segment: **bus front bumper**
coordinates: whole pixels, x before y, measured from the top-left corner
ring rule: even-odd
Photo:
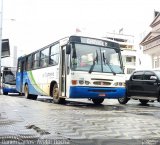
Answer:
[[[3,88],[3,92],[8,93],[18,93],[18,91],[14,88]]]
[[[86,87],[76,86],[72,86],[71,85],[70,90],[69,98],[89,98],[93,99],[94,98],[101,98],[116,99],[120,98],[125,96],[126,91],[125,87],[88,87],[84,86]]]

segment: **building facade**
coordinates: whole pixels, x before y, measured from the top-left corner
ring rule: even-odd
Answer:
[[[155,17],[151,24],[150,23],[151,30],[148,34],[142,41],[142,42],[139,44],[143,46],[143,50],[144,54],[148,55],[149,56],[148,58],[151,63],[151,66],[147,66],[150,68],[150,67],[154,69],[155,68],[160,68],[160,13],[157,13],[155,16]]]

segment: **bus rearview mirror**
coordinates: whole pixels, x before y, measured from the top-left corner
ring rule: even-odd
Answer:
[[[71,45],[67,44],[66,47],[66,54],[70,54],[71,52]]]

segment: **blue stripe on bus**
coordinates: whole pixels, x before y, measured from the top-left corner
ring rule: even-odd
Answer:
[[[30,94],[41,95],[42,95],[42,93],[37,91],[35,87],[34,86],[33,84],[32,86],[30,79],[29,80],[28,76],[27,72],[24,72],[23,75],[23,88],[26,82],[28,84],[29,92]],[[16,88],[20,93],[20,88],[18,88],[22,85],[20,83],[21,75],[23,74],[17,73],[17,80],[19,81],[16,81]],[[21,92],[24,93],[24,91]]]
[[[70,89],[69,97],[72,98],[99,98],[101,97],[111,99],[115,99],[120,98],[124,96],[125,96],[126,90],[125,88],[105,88],[95,87],[91,87],[71,86]]]

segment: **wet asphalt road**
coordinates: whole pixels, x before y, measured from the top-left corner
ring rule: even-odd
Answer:
[[[105,100],[103,104],[98,106],[94,105],[91,101],[87,100],[67,100],[64,105],[53,104],[51,99],[45,99],[41,97],[36,101],[32,100],[28,100],[21,96],[13,95],[8,96],[0,95],[0,143],[5,144],[9,143],[5,141],[16,141],[16,143],[22,143],[29,140],[33,141],[41,139],[47,139],[52,140],[52,144],[106,144],[106,140],[108,144],[124,144],[124,140],[126,144],[140,144],[155,143],[159,142],[160,132],[160,103],[156,102],[152,103],[152,102],[145,106],[140,105],[139,101],[133,100],[129,101],[126,105],[120,105],[117,100]],[[28,142],[25,142],[26,145]],[[32,142],[28,143],[32,144]]]

